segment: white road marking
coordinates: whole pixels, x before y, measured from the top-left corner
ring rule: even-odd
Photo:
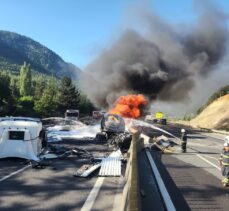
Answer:
[[[1,182],[19,173],[30,167],[32,165],[27,165],[29,166],[26,166],[8,175],[0,179],[0,183]]]
[[[208,155],[204,155],[202,156],[207,157],[218,161],[219,159],[216,158]]]
[[[207,134],[209,135],[203,134],[202,133],[203,136],[212,138],[220,140],[224,140],[223,141],[225,140],[222,138],[217,137]]]
[[[211,165],[216,168],[220,171],[221,171],[221,168],[211,162],[202,156],[198,154],[196,154],[197,156],[203,160]]]
[[[167,210],[172,211],[176,211],[176,210],[172,201],[168,192],[162,179],[160,174],[154,161],[152,158],[152,157],[149,151],[147,150],[146,149],[146,153],[152,169],[152,171],[155,176],[156,182],[157,180],[158,186],[159,188],[164,201],[165,205],[167,209]]]
[[[115,196],[114,200],[113,207],[112,211],[122,210],[121,209],[120,205],[121,207],[122,196],[122,192],[121,187],[122,187],[124,182],[124,178],[120,177],[118,182]]]
[[[103,177],[99,177],[94,185],[94,186],[90,193],[81,209],[81,211],[89,211],[91,210],[96,198],[103,183],[105,178]]]

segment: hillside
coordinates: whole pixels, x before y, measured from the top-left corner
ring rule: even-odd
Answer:
[[[21,66],[25,61],[30,64],[32,69],[38,72],[51,75],[52,74],[58,77],[65,75],[69,76],[73,78],[78,78],[81,73],[80,69],[74,65],[66,62],[59,56],[51,50],[39,43],[25,36],[20,35],[12,32],[4,31],[0,30],[0,70],[9,70],[13,72],[18,72]]]
[[[197,117],[192,120],[191,121],[190,123],[192,126],[203,127],[201,128],[218,129],[229,130],[229,94],[226,95],[219,98],[214,101],[203,110]]]

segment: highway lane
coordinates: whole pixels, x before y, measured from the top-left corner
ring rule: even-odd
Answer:
[[[74,158],[66,159],[52,161],[49,166],[44,169],[37,170],[30,167],[3,181],[0,185],[0,206],[1,210],[45,210],[82,210],[117,210],[120,200],[120,195],[122,188],[122,178],[112,178],[98,179],[97,173],[86,179],[73,177],[73,172],[82,165],[86,161]],[[158,161],[157,164],[168,188],[177,210],[189,210],[188,206],[194,210],[216,210],[226,210],[228,199],[228,189],[223,189],[220,185],[221,174],[218,168],[217,170],[219,154],[222,148],[223,141],[212,137],[206,137],[207,134],[194,130],[189,130],[188,151],[186,154],[181,154],[179,146],[174,147],[174,154],[159,156],[151,151],[152,156]],[[160,195],[157,189],[157,185],[152,182],[152,177],[149,176],[150,169],[145,164],[148,162],[145,154],[139,155],[140,173],[140,179],[146,185],[141,187],[141,191],[143,210],[148,210],[152,202],[154,209],[149,210],[164,210],[164,205],[161,201],[157,200]],[[12,160],[4,159],[0,161],[0,179],[10,174],[26,167],[26,165],[23,160]],[[94,153],[109,153],[110,150],[106,144],[102,144],[78,142],[68,140],[67,146],[81,146]],[[162,127],[175,135],[180,136],[180,128],[172,125]],[[91,207],[84,209],[86,200],[92,201]],[[87,198],[92,194],[93,198]],[[155,132],[150,131],[152,136]],[[165,166],[160,163],[162,161]],[[153,188],[155,190],[152,195]]]
[[[94,189],[98,188],[98,180],[102,179],[97,177],[98,171],[87,178],[81,178],[73,177],[73,173],[84,164],[89,164],[87,160],[74,157],[69,157],[64,159],[54,159],[49,161],[49,165],[44,169],[35,169],[30,166],[24,170],[19,172],[0,182],[0,210],[81,210],[84,206],[85,202],[92,191]],[[124,178],[111,178],[107,177],[99,183],[100,187],[97,193],[92,193],[93,197],[89,199],[93,200],[90,209],[83,209],[88,210],[92,209],[97,210],[112,210],[119,205],[117,203],[123,183],[119,182]],[[113,150],[107,146],[107,144],[87,142],[80,142],[68,140],[66,143],[58,143],[58,144],[70,147],[82,147],[95,155],[108,154]],[[24,159],[0,159],[0,180],[5,177],[27,166]]]
[[[158,152],[151,151],[153,156],[157,159],[157,164],[167,188],[177,210],[228,210],[229,189],[223,188],[220,181],[221,177],[220,167],[218,161],[224,142],[223,140],[224,136],[216,134],[203,132],[203,131],[186,128],[188,135],[187,153],[181,153],[180,145],[180,140],[173,139],[178,145],[174,146],[172,154],[162,154],[161,156],[157,156]],[[181,127],[177,125],[170,124],[166,125],[156,125],[180,138],[181,133]],[[160,135],[162,133],[148,128],[143,127],[144,133],[152,137]],[[143,189],[145,186],[147,191],[147,183],[143,181]],[[184,199],[188,207],[184,208],[186,206],[183,200]],[[153,206],[151,203],[151,209],[154,211]],[[148,181],[148,185],[153,182]],[[145,197],[142,201],[146,200]],[[148,206],[144,209],[147,210]],[[142,174],[140,169],[140,175]]]
[[[187,129],[188,135],[187,153],[181,153],[179,146],[175,147],[173,155],[163,155],[162,160],[170,175],[183,195],[189,206],[193,210],[228,210],[229,189],[223,188],[220,183],[221,175],[219,164],[218,160],[223,146],[224,141],[222,140],[223,136],[218,136],[214,137],[214,134],[203,133],[197,130]],[[165,127],[172,132],[173,131],[178,136],[181,128],[173,125],[169,125]]]

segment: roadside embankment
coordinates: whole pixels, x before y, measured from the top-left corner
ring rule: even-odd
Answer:
[[[183,128],[187,128],[188,130],[188,128],[200,130],[200,131],[205,132],[220,134],[225,135],[229,135],[229,131],[223,130],[219,130],[207,128],[201,127],[197,125],[193,124],[189,121],[179,120],[170,120],[169,122],[173,124],[177,125],[182,128],[183,126]]]
[[[229,133],[229,94],[227,94],[217,99],[209,105],[197,116],[193,119],[189,121],[179,120],[170,120],[171,123],[178,124],[187,127],[189,127],[202,130],[206,130],[210,132],[220,133],[223,134],[228,135]]]

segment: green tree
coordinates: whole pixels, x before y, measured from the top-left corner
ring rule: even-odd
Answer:
[[[17,110],[16,114],[22,116],[34,116],[36,115],[34,109],[34,100],[32,96],[22,96],[24,97],[20,97],[18,100]]]
[[[12,94],[10,87],[10,79],[9,75],[8,75],[4,73],[0,73],[0,114],[3,115],[11,115],[12,111],[13,112],[15,105],[15,103],[13,99]]]
[[[58,96],[58,107],[60,112],[63,113],[67,109],[74,109],[78,108],[79,104],[79,98],[80,94],[78,90],[73,84],[71,78],[67,77],[63,77],[60,83],[59,91]]]
[[[35,100],[39,100],[42,96],[43,95],[43,91],[44,91],[47,85],[47,79],[44,78],[46,77],[37,77],[34,83],[34,88],[35,86],[34,92],[34,96]]]
[[[42,95],[39,99],[35,101],[35,105],[34,108],[37,113],[43,117],[49,117],[55,115],[57,111],[56,112],[57,107],[56,96],[57,92],[57,88],[56,83],[54,79],[50,79],[46,87],[43,91]]]
[[[13,97],[16,99],[20,96],[18,84],[19,80],[18,82],[18,77],[14,76],[16,75],[11,75],[10,80],[10,86]]]
[[[84,114],[85,115],[91,115],[93,110],[95,110],[95,107],[93,105],[84,94],[81,94],[80,96],[79,107],[80,113]]]
[[[21,96],[28,96],[32,94],[32,83],[31,70],[30,65],[25,62],[21,68],[20,71],[20,77],[19,81],[20,93]]]

